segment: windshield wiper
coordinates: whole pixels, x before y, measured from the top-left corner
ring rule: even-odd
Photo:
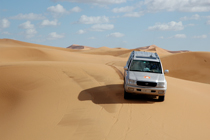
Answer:
[[[141,70],[129,70],[132,71],[136,71],[143,72]]]

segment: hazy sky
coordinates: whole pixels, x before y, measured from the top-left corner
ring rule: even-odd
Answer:
[[[210,0],[1,0],[0,5],[0,38],[9,38],[27,42],[60,47],[67,47],[73,44],[77,44],[95,47],[107,46],[112,48],[119,47],[130,48],[128,49],[146,46],[154,44],[162,48],[172,50],[210,51]]]

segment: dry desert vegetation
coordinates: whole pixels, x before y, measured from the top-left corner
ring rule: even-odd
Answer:
[[[176,52],[165,50],[154,45],[134,49],[114,48],[102,47],[98,48],[84,47],[79,46],[79,50],[74,44],[73,49],[47,46],[34,44],[8,39],[0,39],[0,139],[3,140],[210,140],[210,52],[199,52],[177,51]],[[124,100],[123,95],[123,68],[131,51],[133,50],[150,51],[159,53],[164,69],[169,69],[170,73],[166,75],[168,86],[165,102],[157,102],[152,99],[139,96],[131,100]]]

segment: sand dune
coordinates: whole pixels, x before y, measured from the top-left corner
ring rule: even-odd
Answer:
[[[188,53],[183,53],[175,54],[170,56],[162,57],[162,62],[164,66],[164,68],[169,69],[170,69],[170,71],[169,76],[170,76],[182,79],[206,83],[210,84],[210,76],[209,72],[210,68],[210,52],[186,52]]]
[[[173,51],[168,50],[164,49],[161,48],[155,45],[149,45],[151,46],[141,47],[136,48],[137,50],[144,51],[156,52],[161,56],[166,56],[172,53],[179,53],[190,52],[187,50]]]
[[[165,68],[169,69],[170,73],[166,76],[168,83],[168,88],[165,102],[158,102],[154,99],[142,96],[136,96],[131,100],[123,100],[123,67],[127,61],[127,57],[132,50],[128,50],[104,47],[88,50],[79,50],[75,51],[71,49],[60,48],[2,39],[0,43],[0,137],[4,140],[24,140],[33,139],[44,140],[48,139],[53,140],[67,140],[71,139],[82,140],[98,140],[102,139],[113,140],[119,139],[132,140],[142,139],[149,140],[163,140],[210,139],[210,112],[208,108],[210,105],[210,80],[209,68],[210,58],[209,52],[191,52],[174,54],[167,52],[162,52],[161,59]],[[161,49],[156,50],[159,54]],[[144,51],[151,51],[146,49]]]
[[[93,49],[95,48],[91,47],[80,45],[74,44],[66,48],[72,49],[81,50],[86,50]]]
[[[111,48],[104,46],[102,47],[93,49],[85,51],[84,51],[81,53],[87,54],[102,55],[108,55],[121,57],[125,58],[126,56],[126,59],[133,50],[123,49],[115,48]]]
[[[157,51],[163,53],[167,53],[169,52],[164,49],[160,48],[155,45],[149,45],[151,46],[141,47],[135,49],[139,49],[143,51],[145,50],[146,51]]]

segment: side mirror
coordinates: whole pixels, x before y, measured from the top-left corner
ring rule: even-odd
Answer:
[[[165,70],[164,73],[165,74],[169,73],[169,70]]]
[[[124,66],[124,70],[127,71],[128,69],[128,67],[126,66]]]

